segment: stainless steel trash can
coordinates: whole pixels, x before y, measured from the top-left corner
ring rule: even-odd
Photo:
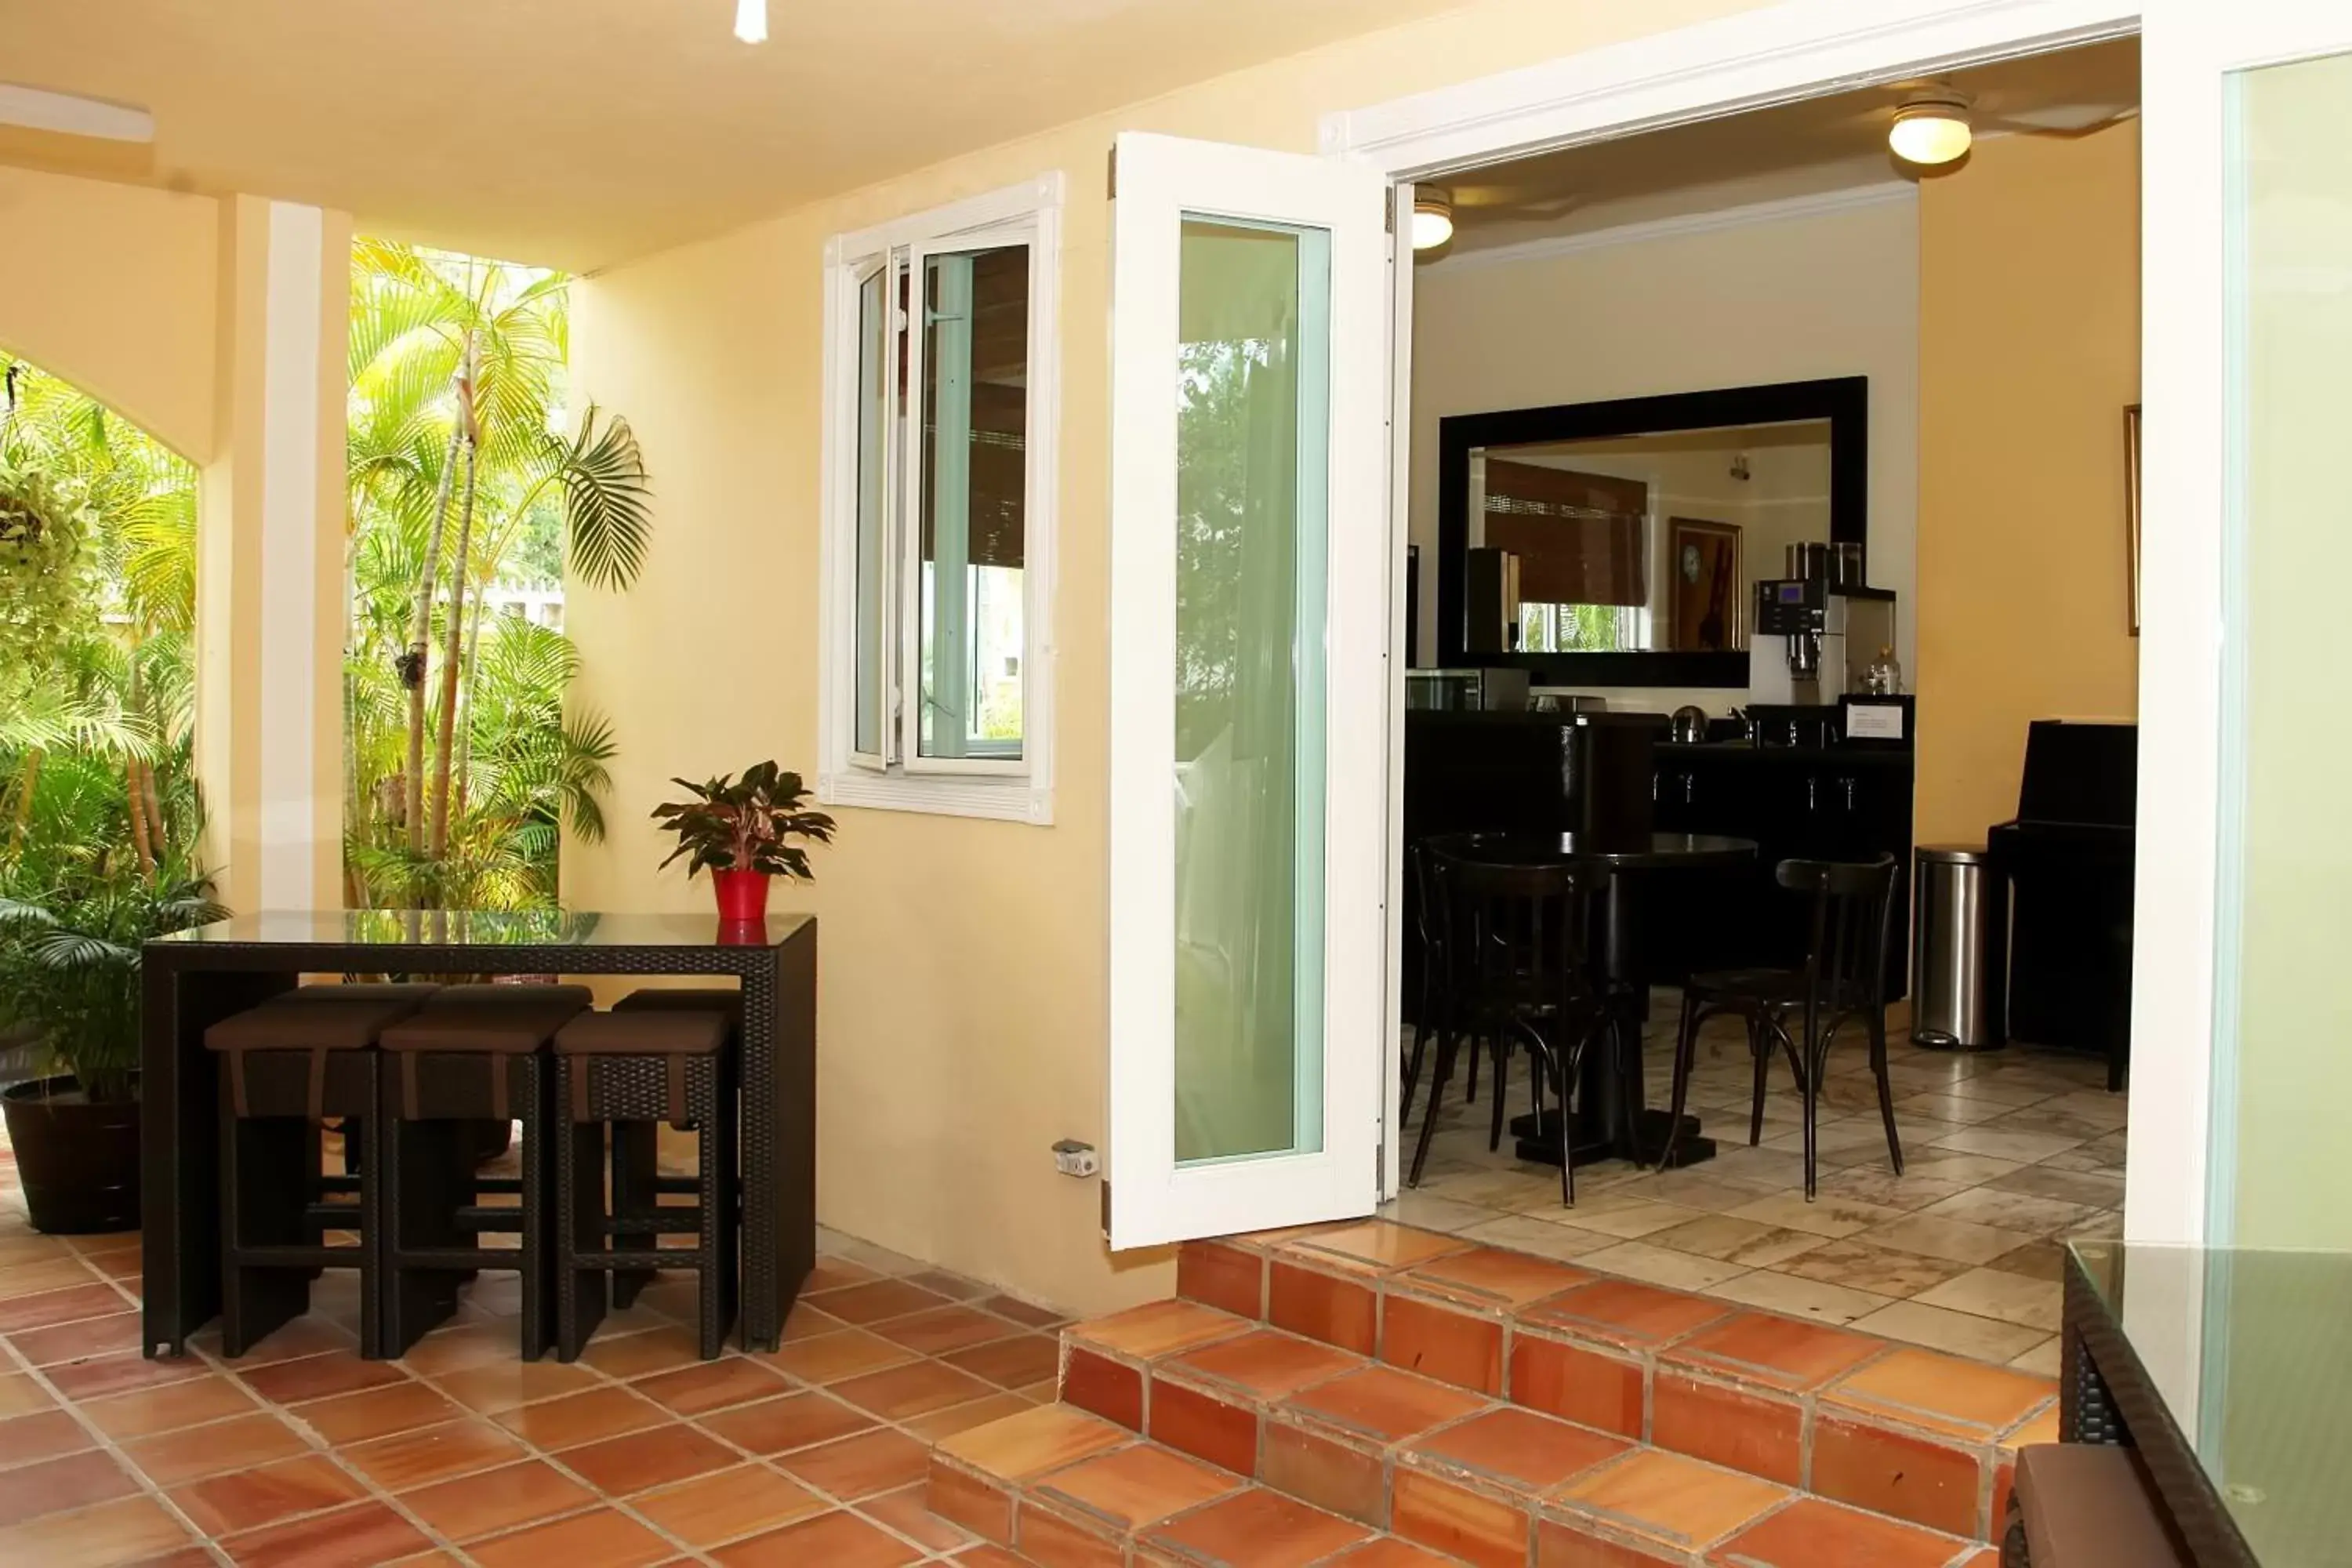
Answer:
[[[1912,1041],[1929,1048],[1975,1050],[1999,1047],[2005,1040],[2008,911],[2006,885],[1981,846],[1923,846],[1916,852]]]

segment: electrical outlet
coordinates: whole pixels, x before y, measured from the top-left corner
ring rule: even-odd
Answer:
[[[1052,1145],[1057,1171],[1062,1174],[1081,1178],[1096,1176],[1100,1173],[1100,1160],[1095,1146],[1076,1140],[1065,1139]]]

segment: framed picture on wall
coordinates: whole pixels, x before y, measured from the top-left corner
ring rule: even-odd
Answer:
[[[1680,517],[1669,519],[1669,647],[1675,651],[1727,653],[1743,646],[1745,598],[1741,557],[1741,529],[1732,524]]]
[[[2142,556],[2141,468],[2142,405],[2131,405],[2125,410],[2126,508],[2129,632],[2136,637],[2141,633],[2141,576]]]

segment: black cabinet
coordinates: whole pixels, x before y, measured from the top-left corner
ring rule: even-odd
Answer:
[[[1756,863],[1734,870],[1647,877],[1638,897],[1648,980],[1654,984],[1678,984],[1691,971],[1801,963],[1806,939],[1801,901],[1774,882],[1773,868],[1783,858],[1864,860],[1892,853],[1901,868],[1895,897],[1898,934],[1889,969],[1890,996],[1906,990],[1914,767],[1909,751],[1858,748],[1765,748],[1731,744],[1661,744],[1656,751],[1655,821],[1660,830],[1723,834],[1755,839],[1760,847]]]

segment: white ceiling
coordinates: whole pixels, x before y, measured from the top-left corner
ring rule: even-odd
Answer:
[[[1454,197],[1457,237],[1446,253],[1455,255],[1771,201],[1820,195],[1912,177],[1886,149],[1885,132],[1906,88],[1886,86],[1847,92],[1583,146],[1491,166],[1445,181]],[[2080,133],[2137,109],[2139,89],[2138,41],[2131,38],[1985,65],[1940,79],[1969,94],[1979,133]],[[1955,169],[1932,177],[1965,176],[1965,162]]]
[[[93,96],[152,110],[158,132],[151,149],[0,128],[0,162],[211,193],[242,191],[348,209],[371,232],[585,271],[1262,61],[1458,6],[1448,0],[771,0],[771,41],[752,47],[731,37],[734,0],[0,0],[0,81]]]

